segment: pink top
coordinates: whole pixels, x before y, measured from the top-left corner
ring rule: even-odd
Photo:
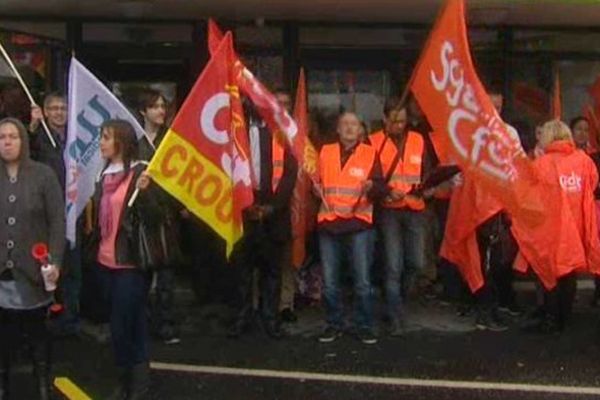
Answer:
[[[110,227],[111,227],[109,235],[102,235],[99,246],[97,261],[101,264],[109,268],[114,269],[132,268],[135,266],[129,265],[119,265],[116,260],[116,256],[115,252],[116,248],[116,240],[119,227],[119,219],[124,206],[126,206],[125,201],[126,194],[133,177],[133,173],[130,173],[128,177],[121,182],[116,190],[110,197],[111,222]],[[103,178],[106,180],[115,179],[115,174],[108,174]]]

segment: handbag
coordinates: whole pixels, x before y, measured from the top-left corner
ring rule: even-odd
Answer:
[[[162,241],[159,236],[163,236],[153,234],[144,221],[138,217],[136,244],[137,260],[139,268],[146,271],[159,269],[157,268],[164,264],[164,255]]]

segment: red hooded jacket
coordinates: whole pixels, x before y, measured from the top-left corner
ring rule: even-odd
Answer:
[[[595,273],[600,273],[600,248],[594,199],[594,192],[598,184],[598,173],[594,163],[583,151],[577,150],[571,141],[557,141],[546,147],[545,154],[535,161],[536,170],[547,197],[548,216],[544,222],[534,229],[528,230],[513,226],[513,232],[520,246],[521,255],[540,277],[546,288],[551,289],[555,283],[555,279],[577,270],[589,271]],[[525,263],[520,263],[517,269],[523,271]]]

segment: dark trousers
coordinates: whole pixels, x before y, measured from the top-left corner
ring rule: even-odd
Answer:
[[[60,299],[65,309],[65,313],[60,317],[58,322],[64,332],[72,333],[77,331],[79,327],[80,307],[80,296],[82,285],[82,271],[81,248],[78,243],[73,249],[68,244],[65,251],[62,274],[59,284]]]
[[[103,266],[98,266],[98,274],[103,290],[102,294],[104,299],[110,306],[110,327],[115,358],[117,366],[125,368],[131,368],[135,365],[148,362],[148,341],[146,308],[147,304],[148,282],[146,274],[136,269],[110,269]]]
[[[175,269],[168,267],[163,267],[154,272],[155,285],[150,301],[150,314],[154,332],[161,338],[168,338],[178,334],[176,331],[175,304]]]
[[[48,332],[46,326],[47,306],[35,309],[29,310],[13,310],[0,308],[0,354],[2,361],[1,366],[4,371],[8,372],[14,352],[24,346],[25,346],[31,358],[35,374],[48,374],[51,365],[52,355],[52,345],[51,336]]]
[[[247,228],[244,236],[235,248],[233,256],[234,267],[238,275],[239,309],[237,318],[239,323],[247,323],[251,321],[253,310],[254,287],[253,282],[255,269],[259,271],[259,312],[264,322],[271,323],[277,321],[281,290],[281,267],[285,242],[280,242],[269,236],[260,223]]]
[[[205,303],[217,301],[235,305],[236,297],[236,285],[234,272],[232,268],[228,268],[226,256],[226,242],[221,238],[207,225],[201,221],[191,219],[184,220],[181,227],[182,233],[183,250],[188,257],[190,263],[191,287],[198,302]]]
[[[544,300],[546,312],[551,316],[555,318],[559,326],[563,328],[572,314],[572,308],[576,292],[577,285],[576,274],[572,273],[558,279],[556,287],[550,291],[545,291],[544,296]]]
[[[508,306],[514,304],[516,295],[512,285],[514,278],[512,267],[512,263],[516,254],[516,246],[508,228],[499,214],[491,218],[479,227],[477,231],[477,237],[481,260],[484,278],[484,286],[475,294],[479,308],[483,310],[490,310],[500,306]]]

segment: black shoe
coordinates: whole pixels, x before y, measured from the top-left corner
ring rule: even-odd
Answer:
[[[522,309],[515,303],[514,302],[506,305],[502,305],[498,307],[498,310],[513,317],[518,317],[522,315],[523,313]]]
[[[150,390],[150,386],[149,365],[146,363],[140,363],[142,364],[135,365],[131,371],[130,390],[127,400],[141,400],[146,399],[148,395]]]
[[[53,398],[52,393],[52,388],[50,378],[46,370],[45,365],[40,365],[39,367],[35,367],[35,374],[37,382],[39,397],[37,397],[41,400],[50,400]]]
[[[372,329],[366,328],[360,328],[357,335],[359,340],[364,344],[371,345],[376,344],[378,341],[377,337],[374,335]]]
[[[460,317],[469,317],[473,315],[475,311],[475,307],[471,305],[467,304],[459,304],[457,308],[456,315]]]
[[[522,325],[521,330],[526,333],[545,334],[553,334],[561,332],[562,328],[553,316],[545,315],[545,316],[533,319],[528,320],[525,324]]]
[[[230,338],[238,338],[248,331],[249,326],[247,322],[241,321],[236,321],[232,326],[226,335]]]
[[[400,337],[405,335],[406,333],[406,324],[404,318],[395,318],[391,320],[389,330],[389,335],[393,337]]]
[[[129,396],[129,389],[131,377],[131,369],[119,368],[118,371],[118,386],[109,398],[109,400],[127,400]]]
[[[283,333],[281,329],[280,324],[276,321],[269,321],[264,324],[264,328],[267,335],[271,338],[277,340],[283,338]]]
[[[529,313],[528,313],[526,318],[529,320],[538,319],[544,318],[546,315],[546,310],[544,306],[540,305],[535,309]]]
[[[290,308],[285,308],[287,309],[282,310],[280,314],[281,321],[285,323],[293,323],[297,322],[298,319],[296,315]]]
[[[8,366],[3,366],[5,367],[0,367],[0,400],[8,400],[9,398],[9,385],[10,383],[9,370]]]
[[[541,327],[541,333],[546,334],[557,334],[563,331],[564,327],[564,325],[560,323],[554,318],[547,318],[544,322]]]
[[[53,398],[52,385],[52,381],[50,378],[50,370],[51,360],[48,356],[47,349],[45,345],[38,343],[32,346],[30,354],[33,366],[33,374],[37,385],[38,397],[39,400],[49,400]]]
[[[482,330],[488,330],[494,332],[500,332],[508,330],[508,326],[501,321],[498,318],[486,313],[478,317],[476,321],[476,325],[477,329]]]
[[[163,343],[167,345],[172,345],[179,344],[181,341],[178,334],[177,330],[175,326],[171,324],[163,326],[160,330],[159,328],[158,336]]]
[[[319,337],[318,340],[321,343],[329,343],[333,342],[342,336],[342,332],[339,330],[335,328],[328,326]]]

